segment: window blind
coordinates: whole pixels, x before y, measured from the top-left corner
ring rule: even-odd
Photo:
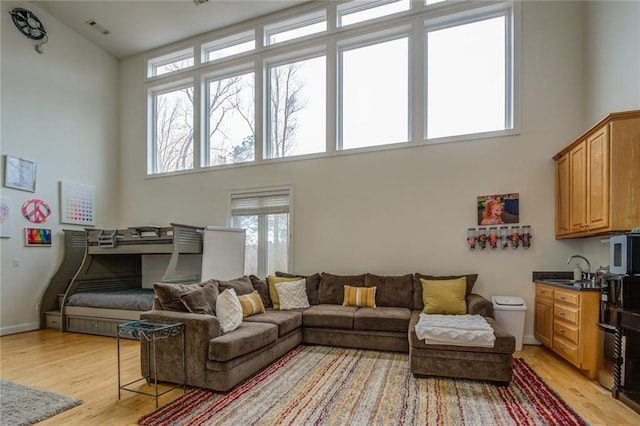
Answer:
[[[231,197],[231,216],[241,216],[265,214],[289,213],[290,199],[289,190],[284,191],[273,191],[254,193],[233,194]]]

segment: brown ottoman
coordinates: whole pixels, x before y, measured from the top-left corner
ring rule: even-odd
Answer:
[[[420,311],[413,311],[409,327],[409,351],[410,371],[416,376],[437,376],[481,380],[507,384],[511,381],[513,364],[512,355],[515,350],[515,337],[491,318],[486,318],[494,330],[496,338],[494,348],[472,347],[445,345],[432,345],[418,339],[415,332],[415,326],[419,320]]]

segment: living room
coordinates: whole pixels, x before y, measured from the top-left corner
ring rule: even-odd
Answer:
[[[339,274],[368,272],[388,275],[418,272],[440,275],[479,273],[474,291],[485,296],[506,295],[523,297],[527,306],[524,344],[535,344],[532,271],[571,271],[565,260],[576,253],[587,257],[593,265],[608,265],[608,246],[599,238],[556,240],[554,234],[555,177],[553,156],[608,113],[640,108],[640,60],[638,53],[638,3],[628,2],[521,2],[516,51],[515,97],[517,130],[511,134],[435,144],[420,143],[406,148],[368,150],[341,155],[300,158],[162,176],[147,175],[147,112],[146,59],[167,50],[163,47],[119,58],[94,45],[39,6],[38,2],[2,2],[2,154],[22,157],[38,164],[35,194],[2,187],[2,196],[10,199],[15,211],[30,197],[48,201],[52,213],[45,225],[53,231],[52,248],[25,247],[23,235],[30,222],[15,214],[10,237],[0,239],[2,253],[0,335],[40,329],[38,303],[62,257],[62,229],[73,227],[59,222],[59,181],[71,181],[95,186],[97,228],[112,229],[144,224],[229,225],[229,191],[286,186],[295,188],[290,265],[295,273],[308,274],[324,271]],[[466,229],[477,226],[476,200],[478,195],[520,193],[520,223],[531,225],[533,239],[530,249],[468,250]],[[29,40],[16,31],[9,13],[15,6],[34,10],[45,25],[50,38],[39,55]]]

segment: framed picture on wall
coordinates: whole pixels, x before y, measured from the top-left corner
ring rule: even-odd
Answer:
[[[35,192],[36,186],[36,177],[37,165],[35,162],[9,155],[6,155],[4,185],[6,187],[32,192]]]
[[[501,194],[483,195],[477,197],[477,209],[478,225],[493,225],[513,223],[519,223],[519,193],[513,193],[509,194]]]
[[[49,247],[52,245],[52,233],[51,229],[37,228],[25,228],[25,242],[26,246]]]

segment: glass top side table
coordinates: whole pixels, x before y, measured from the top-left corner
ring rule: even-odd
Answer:
[[[155,407],[158,408],[158,398],[163,395],[179,387],[183,387],[183,393],[186,393],[186,372],[184,324],[177,322],[168,322],[153,320],[139,320],[118,324],[117,331],[118,383],[118,399],[120,399],[122,390],[155,397]],[[183,379],[181,383],[175,385],[161,392],[158,391],[157,359],[156,344],[156,340],[171,338],[180,336],[181,346]],[[141,344],[149,345],[147,351],[147,371],[143,373],[143,377],[124,384],[121,383],[120,337],[125,337],[139,339]],[[153,393],[142,391],[128,387],[144,379],[150,386],[153,381],[154,389]],[[153,368],[153,374],[150,373]]]

